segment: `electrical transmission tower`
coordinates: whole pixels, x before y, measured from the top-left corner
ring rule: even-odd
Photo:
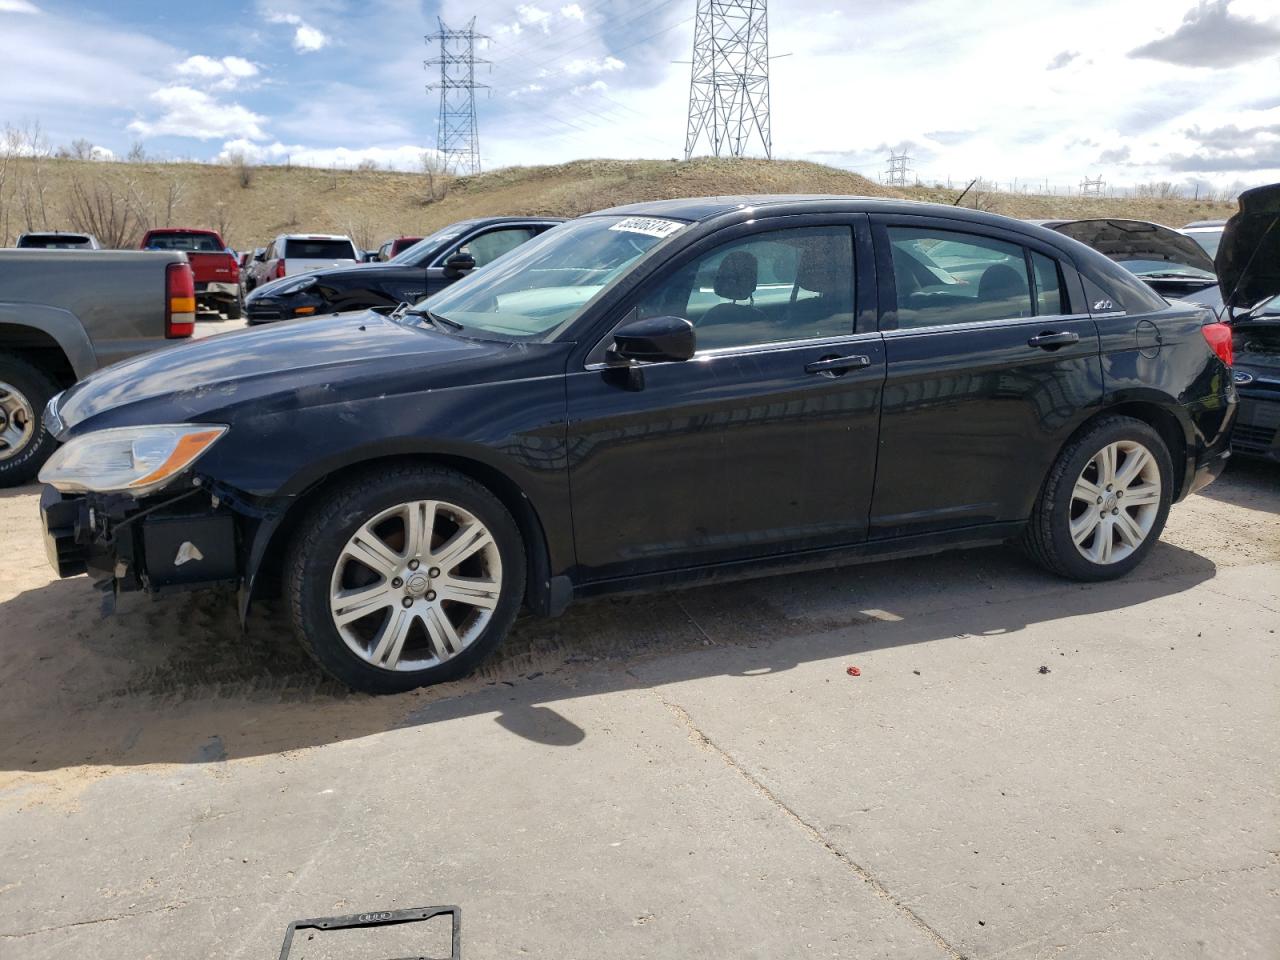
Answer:
[[[891,154],[889,159],[884,181],[887,185],[903,187],[907,187],[909,174],[912,172],[909,166],[911,158],[905,154]]]
[[[474,16],[465,29],[451,30],[438,18],[439,31],[424,38],[427,43],[440,42],[439,55],[424,61],[424,67],[440,66],[440,80],[427,85],[427,90],[440,90],[440,99],[437,136],[437,147],[447,173],[473,174],[480,172],[480,161],[474,90],[487,88],[475,82],[475,65],[489,62],[475,58],[475,44],[477,40],[487,40],[487,36],[474,33]]]
[[[1103,196],[1104,183],[1103,179],[1100,175],[1094,179],[1084,178],[1080,185],[1081,196]]]
[[[766,0],[697,0],[695,23],[685,159],[690,159],[704,133],[714,156],[742,156],[753,135],[758,135],[766,157],[772,157],[770,112],[768,33]]]

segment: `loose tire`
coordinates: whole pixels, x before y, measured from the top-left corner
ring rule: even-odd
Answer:
[[[1078,580],[1099,581],[1121,577],[1139,564],[1161,535],[1172,500],[1174,475],[1170,453],[1161,435],[1148,424],[1130,417],[1115,415],[1101,418],[1065,446],[1050,471],[1022,540],[1029,555],[1049,571]]]
[[[25,360],[10,355],[0,355],[0,487],[10,487],[31,481],[56,447],[56,441],[44,427],[42,416],[46,405],[59,388],[45,373]]]
[[[516,523],[501,502],[484,486],[451,470],[425,466],[403,466],[358,477],[334,490],[303,519],[284,563],[285,585],[295,631],[304,648],[329,675],[355,689],[375,694],[399,692],[465,676],[501,642],[518,612],[525,592],[525,548]]]

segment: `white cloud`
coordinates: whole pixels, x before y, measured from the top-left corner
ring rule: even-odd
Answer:
[[[269,23],[292,25],[295,29],[293,44],[294,50],[300,53],[306,53],[318,51],[331,43],[330,37],[317,28],[308,23],[297,14],[287,13],[272,13],[267,18]]]
[[[616,57],[610,56],[599,58],[582,58],[569,61],[564,68],[564,72],[571,76],[588,75],[592,76],[600,74],[620,71],[625,68],[625,63]]]
[[[0,0],[0,13],[38,14],[41,12],[39,8],[28,0]]]
[[[256,143],[249,139],[240,138],[226,141],[216,159],[223,161],[242,155],[249,163],[264,164],[289,164],[330,168],[353,168],[365,161],[371,161],[380,167],[408,171],[420,170],[424,153],[433,154],[435,149],[416,145],[360,147],[311,147],[299,144],[286,144],[278,141],[268,144]]]
[[[566,19],[575,20],[581,22],[585,20],[585,14],[581,6],[577,3],[572,3],[560,8],[560,15]]]
[[[107,161],[115,160],[116,156],[115,152],[104,146],[94,144],[90,149],[90,159],[94,160]]]
[[[241,57],[231,56],[216,58],[200,55],[194,55],[176,65],[175,70],[179,75],[209,82],[213,89],[230,90],[243,81],[255,76],[260,72],[257,65]]]
[[[580,96],[590,93],[605,93],[608,89],[608,84],[602,80],[596,80],[588,84],[579,85],[572,88],[571,92],[575,96]]]
[[[509,91],[507,95],[510,97],[519,97],[531,94],[543,92],[546,88],[542,85],[537,83],[531,83],[524,86]]]
[[[138,118],[127,125],[128,130],[141,136],[157,136],[166,135],[207,139],[238,137],[259,140],[267,138],[263,126],[267,119],[236,103],[222,103],[207,93],[185,85],[165,86],[149,95],[149,99],[160,109],[160,117],[152,120]]]

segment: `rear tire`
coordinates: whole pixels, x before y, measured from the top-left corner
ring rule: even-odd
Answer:
[[[43,424],[43,411],[50,400],[60,389],[47,374],[25,360],[11,355],[0,355],[0,487],[10,487],[32,481],[58,444]]]
[[[296,634],[303,647],[329,676],[354,689],[374,694],[393,693],[458,678],[471,672],[503,639],[523,603],[526,571],[524,545],[517,525],[503,504],[485,487],[465,476],[443,468],[407,465],[358,476],[333,490],[303,518],[284,564],[285,589]]]
[[[1023,536],[1022,545],[1031,558],[1051,572],[1080,581],[1101,581],[1122,577],[1139,564],[1161,536],[1172,500],[1174,476],[1171,458],[1163,438],[1151,425],[1131,417],[1112,415],[1099,418],[1062,450],[1050,471]]]
[[[229,320],[238,320],[242,319],[243,313],[243,305],[241,300],[238,299],[226,306],[225,316]]]

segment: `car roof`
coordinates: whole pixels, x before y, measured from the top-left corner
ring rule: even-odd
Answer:
[[[341,235],[310,233],[297,233],[295,234],[285,234],[277,236],[276,240],[288,240],[292,239],[309,240],[334,240],[351,241],[350,237],[345,235]]]
[[[1195,221],[1184,225],[1181,229],[1185,230],[1190,229],[1198,229],[1221,228],[1225,227],[1226,220],[1204,220],[1202,221]]]
[[[211,229],[205,228],[163,227],[165,228],[153,228],[146,231],[149,234],[173,234],[177,233],[190,234],[217,235],[217,231]]]
[[[798,212],[857,212],[937,216],[1007,227],[1012,223],[1028,223],[966,207],[901,199],[847,195],[822,195],[784,194],[780,195],[738,195],[646,201],[595,211],[587,216],[646,216],[698,222],[746,209],[790,208]]]

